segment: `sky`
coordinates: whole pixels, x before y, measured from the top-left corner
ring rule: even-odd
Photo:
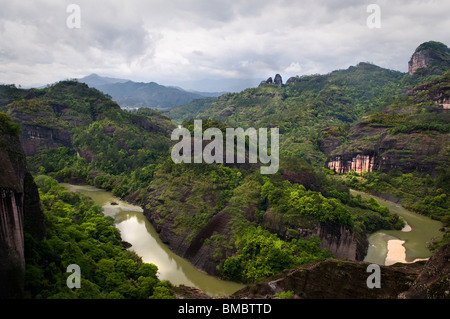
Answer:
[[[347,68],[360,62],[369,62],[382,67],[404,72],[408,70],[407,64],[414,51],[421,43],[432,40],[442,42],[450,47],[450,1],[446,0],[301,0],[247,0],[243,1],[201,0],[112,0],[105,1],[87,0],[0,0],[0,83],[15,84],[24,87],[37,87],[71,78],[81,78],[93,73],[100,75],[142,82],[156,82],[163,85],[176,85],[188,90],[207,91],[236,91],[256,86],[262,81],[279,74],[286,80],[291,76],[328,73],[334,70]],[[367,10],[371,4],[377,4],[379,11]],[[73,3],[80,10],[73,10]]]

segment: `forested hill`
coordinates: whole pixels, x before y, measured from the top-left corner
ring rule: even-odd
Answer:
[[[144,109],[133,112],[126,112],[115,102],[96,89],[89,88],[86,84],[73,81],[62,81],[46,88],[25,90],[10,86],[0,86],[0,110],[9,114],[22,128],[21,138],[25,153],[29,158],[30,169],[36,173],[58,172],[61,179],[74,177],[86,179],[89,171],[94,179],[96,171],[108,174],[130,174],[133,170],[155,164],[159,158],[167,156],[170,144],[170,133],[174,126],[168,117],[154,110]]]
[[[209,117],[223,120],[232,123],[262,125],[272,122],[279,122],[280,128],[285,129],[291,128],[284,122],[294,122],[306,112],[319,120],[329,118],[349,122],[355,121],[362,115],[387,105],[401,91],[404,74],[400,72],[384,69],[369,63],[361,63],[344,70],[339,70],[323,75],[314,75],[291,77],[280,87],[273,83],[262,83],[259,87],[248,89],[240,93],[234,93],[226,94],[214,100],[195,101],[186,105],[177,107],[167,112],[175,121],[181,121],[196,117],[202,118]]]
[[[179,105],[188,103],[194,100],[204,98],[203,93],[191,92],[175,87],[164,86],[154,82],[145,83],[126,80],[102,77],[92,74],[78,80],[91,86],[90,87],[95,88],[111,96],[113,100],[117,102],[122,108],[126,108],[133,109],[138,108],[169,109]]]
[[[349,186],[400,200],[405,206],[440,219],[449,213],[450,201],[444,195],[450,192],[447,183],[443,183],[449,176],[448,148],[450,136],[448,79],[450,67],[450,50],[445,44],[429,41],[418,46],[409,61],[410,73],[403,73],[385,69],[369,63],[360,63],[347,69],[334,71],[328,74],[293,77],[282,83],[275,84],[270,79],[261,83],[259,87],[248,89],[240,93],[222,95],[217,99],[203,99],[172,109],[167,113],[175,121],[189,126],[191,118],[214,119],[233,127],[278,127],[280,131],[280,153],[282,158],[298,158],[319,170],[329,170],[330,174],[341,173]],[[291,177],[294,166],[283,167]]]
[[[317,139],[319,131],[329,126],[349,126],[359,120],[365,115],[381,110],[394,101],[408,85],[403,73],[389,70],[367,63],[362,63],[344,70],[340,70],[324,75],[314,75],[290,78],[287,82],[280,87],[275,84],[265,83],[255,88],[248,89],[240,93],[229,94],[223,95],[217,99],[198,100],[184,106],[175,108],[166,114],[179,123],[190,118],[213,118],[234,127],[279,127],[281,136],[280,147],[281,155],[292,155],[319,166],[324,164],[325,159],[317,146]]]

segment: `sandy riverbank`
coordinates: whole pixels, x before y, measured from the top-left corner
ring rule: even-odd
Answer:
[[[388,249],[387,255],[385,261],[385,265],[388,266],[399,262],[402,263],[407,263],[406,258],[406,248],[402,245],[406,242],[404,241],[396,239],[392,240],[387,241],[387,251]]]
[[[388,240],[387,245],[387,251],[388,249],[387,255],[385,261],[385,265],[388,266],[392,265],[396,263],[413,263],[422,260],[428,260],[429,258],[420,259],[416,259],[412,262],[408,262],[406,259],[406,248],[402,245],[406,242],[398,239],[391,239],[393,240]]]

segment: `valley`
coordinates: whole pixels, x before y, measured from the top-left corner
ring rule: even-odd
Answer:
[[[394,200],[408,210],[424,215],[423,228],[432,219],[431,232],[417,240],[421,248],[414,247],[414,240],[404,237],[407,261],[444,254],[449,245],[450,205],[450,114],[446,106],[450,98],[449,48],[431,41],[418,47],[411,60],[411,74],[388,70],[366,62],[327,74],[291,77],[284,83],[278,73],[275,83],[265,80],[257,87],[175,105],[164,112],[146,107],[130,110],[115,101],[106,93],[78,81],[66,80],[38,89],[23,89],[10,85],[0,85],[1,138],[2,170],[10,176],[18,176],[13,186],[8,179],[1,180],[0,188],[12,194],[2,207],[2,216],[35,216],[16,240],[8,233],[6,246],[15,251],[22,235],[25,247],[33,247],[31,254],[17,253],[19,295],[35,298],[94,296],[104,298],[175,298],[177,284],[191,284],[214,296],[229,294],[243,287],[234,297],[277,296],[267,281],[280,283],[278,293],[294,291],[297,298],[317,297],[326,283],[319,279],[310,286],[307,277],[318,278],[326,272],[339,275],[336,286],[354,273],[359,279],[367,256],[372,256],[370,235],[400,231],[409,225],[414,229],[420,227],[397,214],[394,208],[376,197]],[[262,174],[262,165],[256,161],[174,162],[170,154],[176,144],[171,134],[179,124],[185,128],[186,144],[202,152],[208,145],[194,140],[211,129],[226,133],[228,129],[270,128],[279,132],[279,169],[269,174]],[[368,262],[380,263],[388,273],[389,288],[378,295],[349,287],[347,292],[330,291],[323,296],[374,298],[397,298],[419,279],[428,264],[424,261],[399,267],[385,266],[386,248],[382,248]],[[125,210],[115,216],[120,237],[109,218],[113,207],[97,206],[88,199],[59,188],[57,183],[89,185],[108,192],[122,208],[126,203],[142,208],[139,218]],[[177,259],[176,266],[157,266],[160,276],[156,276],[157,255],[147,255],[150,239],[145,231],[141,235],[149,241],[134,256],[125,242],[137,248],[142,238],[131,240],[125,229],[129,221],[132,234],[136,227],[153,228],[152,237],[158,237],[157,247],[166,247],[164,260]],[[64,277],[59,274],[66,262],[79,263],[89,271],[88,289],[68,293],[59,286]],[[193,273],[200,271],[209,278],[205,287],[195,280],[164,274],[169,267],[181,268]],[[439,275],[428,282],[433,288],[421,295],[445,297],[446,264]],[[22,203],[30,192],[35,195],[29,209],[13,208],[8,202]],[[299,282],[312,289],[310,293],[298,291]],[[49,228],[46,236],[37,232],[44,224]],[[39,284],[47,275],[46,288],[39,292]],[[33,185],[32,178],[38,185],[25,192],[24,185]],[[218,279],[229,288],[219,288]],[[203,125],[199,130],[195,125],[200,119]],[[29,271],[37,275],[32,280]]]

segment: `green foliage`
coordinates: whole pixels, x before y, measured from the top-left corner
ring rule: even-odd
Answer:
[[[237,255],[226,259],[221,270],[223,275],[236,280],[240,280],[244,282],[255,282],[260,279],[265,278],[285,270],[301,264],[310,263],[317,260],[327,258],[333,256],[327,251],[319,248],[320,239],[314,237],[308,241],[301,239],[295,239],[289,242],[285,242],[270,232],[259,227],[249,227],[236,242]]]
[[[450,192],[450,186],[449,182],[450,170],[447,168],[442,168],[439,175],[433,179],[429,175],[424,177],[416,173],[403,174],[394,172],[388,173],[374,172],[366,173],[360,178],[356,179],[353,185],[355,188],[374,194],[389,194],[401,200],[402,205],[408,209],[444,222],[450,215],[450,200],[448,195]],[[372,204],[371,209],[376,208]]]
[[[276,296],[280,299],[292,299],[294,295],[294,291],[282,291],[284,292],[276,293]]]
[[[429,41],[421,44],[416,50],[416,52],[423,51],[427,52],[427,53],[431,58],[431,63],[425,68],[420,69],[415,73],[419,72],[424,75],[435,74],[442,74],[444,71],[449,69],[450,65],[450,49],[444,44],[440,42],[434,41]]]
[[[57,181],[47,176],[37,176],[35,180],[40,189],[40,197],[45,214],[47,229],[47,238],[42,241],[36,241],[29,235],[25,233],[26,269],[26,278],[25,289],[29,298],[60,299],[123,299],[173,298],[170,284],[160,281],[157,277],[157,266],[142,262],[141,258],[134,253],[124,249],[119,231],[114,225],[114,220],[110,217],[104,216],[100,207],[81,194],[68,192],[58,185]],[[80,289],[69,289],[66,284],[67,277],[66,268],[73,263],[80,266],[82,280]]]
[[[76,178],[91,182],[95,177],[88,174],[94,171],[98,174],[118,176],[122,174],[128,175],[133,171],[155,163],[163,156],[165,157],[171,144],[170,136],[167,134],[174,125],[167,116],[153,110],[141,110],[134,112],[127,112],[120,109],[119,105],[98,90],[90,88],[86,85],[75,81],[62,81],[41,90],[19,90],[1,86],[0,91],[4,91],[10,98],[2,108],[20,125],[27,125],[29,130],[37,130],[42,137],[33,141],[38,153],[28,159],[30,170],[34,173],[52,174],[59,179]]]
[[[0,112],[0,133],[5,134],[7,134],[15,136],[21,133],[21,129],[20,125],[14,122],[6,113],[7,112]]]
[[[292,184],[287,181],[279,182],[275,185],[268,181],[262,186],[261,197],[261,201],[267,201],[266,205],[270,206],[288,219],[292,220],[302,218],[319,222],[343,225],[353,228],[353,223],[352,218],[350,213],[337,199],[333,198],[327,199],[321,193],[313,191],[307,191],[304,185]]]
[[[314,75],[291,78],[281,89],[275,85],[262,85],[256,88],[251,88],[239,93],[232,93],[223,95],[216,99],[205,99],[171,110],[169,114],[178,123],[191,118],[219,120],[229,127],[256,128],[278,127],[280,131],[280,151],[282,157],[291,156],[301,158],[317,167],[321,167],[325,160],[317,145],[317,139],[320,131],[330,126],[343,126],[356,122],[366,115],[382,109],[391,103],[401,92],[404,74],[388,70],[366,63],[362,63],[345,70],[339,70],[326,75]]]
[[[213,234],[203,242],[214,250],[214,260],[221,261],[221,273],[231,279],[253,282],[297,265],[329,257],[329,253],[320,249],[317,238],[306,241],[300,238],[299,229],[322,223],[345,226],[363,234],[383,228],[399,228],[403,223],[375,201],[366,201],[350,195],[348,186],[372,192],[406,193],[407,205],[448,222],[448,172],[431,181],[408,175],[395,176],[371,173],[361,179],[353,175],[344,176],[345,184],[329,176],[327,171],[322,169],[327,157],[319,148],[319,138],[335,138],[345,147],[372,147],[381,140],[379,135],[362,138],[350,145],[351,126],[359,124],[385,129],[388,136],[398,136],[414,133],[435,137],[448,133],[448,119],[432,101],[432,91],[423,90],[412,96],[404,96],[405,89],[421,83],[424,79],[380,68],[368,63],[362,63],[357,66],[323,75],[315,75],[292,78],[282,87],[266,85],[209,99],[198,100],[169,112],[176,122],[192,130],[193,118],[204,118],[203,129],[210,127],[280,128],[281,167],[278,173],[269,177],[259,175],[257,166],[188,164],[174,164],[169,156],[170,131],[176,126],[164,115],[149,108],[126,113],[107,96],[83,84],[72,81],[63,81],[41,90],[21,90],[0,85],[0,105],[15,121],[67,133],[69,144],[53,139],[50,144],[37,142],[37,154],[27,160],[33,173],[51,175],[60,180],[80,179],[122,197],[131,195],[159,218],[159,223],[171,221],[175,235],[185,235],[189,242],[219,213],[224,213],[230,220],[222,234]],[[171,298],[170,285],[156,279],[157,266],[147,265],[121,247],[120,237],[111,220],[102,216],[100,209],[85,199],[63,191],[49,177],[39,176],[35,179],[40,187],[49,226],[49,239],[38,243],[26,236],[28,249],[27,288],[32,296],[43,298],[99,296],[103,298]],[[84,291],[69,291],[65,285],[65,267],[70,261],[82,266]],[[433,88],[446,87],[447,75]]]
[[[207,98],[197,99],[189,103],[174,107],[167,111],[166,112],[177,124],[181,124],[182,122],[190,119],[195,118],[204,111],[211,106],[211,104],[218,100],[216,98],[211,97]]]

